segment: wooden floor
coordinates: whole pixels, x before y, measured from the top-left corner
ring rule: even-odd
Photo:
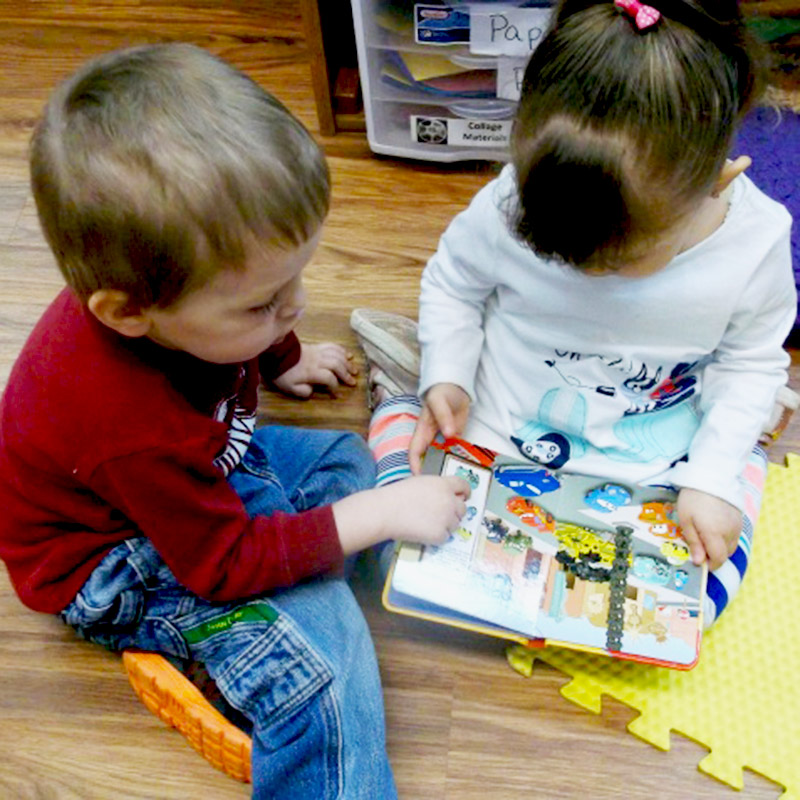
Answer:
[[[658,751],[624,731],[634,712],[610,700],[599,717],[579,709],[558,695],[564,676],[539,665],[529,680],[508,669],[499,642],[389,615],[380,609],[375,580],[364,570],[355,585],[373,631],[384,681],[390,754],[402,800],[515,800],[520,797],[693,800],[779,797],[780,787],[750,772],[740,794],[696,770],[706,749],[676,735],[670,753]],[[302,23],[295,1],[143,0],[57,3],[50,0],[0,0],[0,386],[35,319],[62,285],[39,232],[27,183],[26,146],[33,122],[52,85],[87,57],[118,46],[171,39],[192,41],[226,57],[274,91],[314,132],[318,131]],[[126,681],[119,657],[79,641],[55,620],[23,609],[0,571],[0,799],[248,798],[249,789],[213,769],[139,703]],[[355,344],[347,323],[350,308],[364,304],[415,315],[419,274],[445,225],[492,173],[487,167],[418,165],[374,157],[360,134],[323,139],[334,175],[334,205],[320,250],[308,272],[311,307],[300,333],[310,340],[329,338]],[[339,426],[365,432],[367,419],[363,386],[336,399],[320,398],[305,402],[268,398],[264,407],[270,418],[318,426]],[[780,461],[787,450],[800,450],[800,424],[797,420],[771,458]],[[800,386],[800,373],[795,365],[791,382]]]

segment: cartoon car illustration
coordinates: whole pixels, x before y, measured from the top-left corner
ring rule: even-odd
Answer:
[[[633,559],[633,574],[637,577],[645,581],[656,585],[665,586],[669,584],[671,575],[671,570],[668,564],[660,559],[649,556],[638,555]]]
[[[608,483],[597,487],[586,494],[584,500],[589,507],[602,512],[612,512],[623,506],[629,505],[631,501],[632,496],[630,491],[619,484]]]
[[[545,469],[516,464],[505,464],[494,468],[494,477],[496,481],[524,497],[534,497],[557,490],[560,486],[560,482],[554,474]]]
[[[491,542],[498,543],[502,543],[509,534],[509,528],[498,518],[491,517],[483,519],[482,523],[486,531],[486,539]]]
[[[540,506],[532,502],[529,498],[516,495],[509,498],[506,504],[506,509],[513,514],[519,517],[522,522],[533,527],[542,532],[554,534],[556,525],[555,520],[552,514],[546,511]]]
[[[673,504],[661,502],[647,502],[642,505],[642,510],[639,515],[639,519],[644,522],[649,523],[649,531],[652,535],[672,539],[676,538],[680,536],[680,527],[671,517],[675,509]]]
[[[468,483],[473,491],[478,488],[480,481],[478,475],[471,469],[458,465],[455,471],[455,476],[462,478]]]
[[[689,559],[690,555],[688,547],[681,542],[670,540],[662,542],[660,549],[661,554],[666,557],[669,563],[675,565],[680,565],[684,563]]]
[[[495,451],[458,438],[450,438],[442,442],[434,441],[431,446],[443,451],[476,463],[485,467],[491,467],[497,454]]]
[[[509,551],[519,553],[523,553],[533,545],[533,541],[530,536],[517,531],[516,533],[507,535],[502,543],[504,548]]]
[[[571,523],[559,523],[556,527],[555,534],[560,543],[559,552],[563,552],[571,560],[587,560],[609,568],[613,565],[616,553],[616,549],[614,541],[594,530]],[[628,559],[630,564],[631,558],[629,553]]]
[[[459,536],[462,540],[467,541],[472,537],[472,532],[468,529],[462,526],[460,526],[454,531],[454,535]]]

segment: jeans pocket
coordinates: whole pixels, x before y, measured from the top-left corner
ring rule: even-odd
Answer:
[[[196,635],[191,647],[193,657],[204,662],[226,699],[261,728],[275,724],[295,714],[334,679],[330,666],[314,650],[289,619],[280,615],[266,601],[256,601],[226,612],[226,617],[233,613],[249,612],[251,617],[260,612],[264,619],[235,622],[206,622],[191,629],[195,631],[218,624],[226,629],[198,641]],[[190,632],[184,627],[188,619],[182,619],[181,628],[185,639]]]

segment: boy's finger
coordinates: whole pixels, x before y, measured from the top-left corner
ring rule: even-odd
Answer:
[[[329,359],[333,360],[336,364],[341,364],[343,368],[349,371],[358,370],[357,362],[353,354],[340,345],[331,345],[331,347],[327,354]]]
[[[339,384],[339,380],[335,372],[330,369],[322,369],[315,377],[314,382],[319,385],[324,386],[332,393],[334,393]]]
[[[454,491],[457,496],[461,497],[465,500],[469,498],[471,494],[471,488],[468,482],[462,478],[454,476],[449,476],[447,479],[452,485]]]
[[[355,382],[349,375],[345,376],[339,375],[333,367],[320,369],[316,373],[308,378],[311,384],[326,391],[333,397],[337,397],[337,390],[344,384],[353,385]]]
[[[343,346],[337,343],[333,342],[322,342],[317,345],[317,348],[321,351],[327,351],[336,353],[340,353],[344,356],[347,352]]]
[[[333,372],[340,382],[350,385],[355,385],[356,381],[353,373],[346,363],[344,364],[338,363],[333,368]]]

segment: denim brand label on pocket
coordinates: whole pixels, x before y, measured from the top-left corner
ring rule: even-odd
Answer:
[[[189,644],[196,644],[230,628],[235,624],[261,622],[274,623],[280,615],[272,606],[265,602],[261,601],[243,605],[222,613],[181,632],[184,638]]]

